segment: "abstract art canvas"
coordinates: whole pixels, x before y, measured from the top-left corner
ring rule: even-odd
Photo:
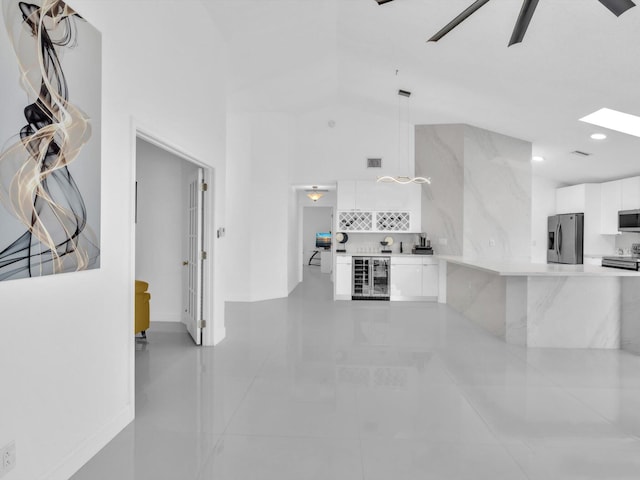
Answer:
[[[30,1],[0,0],[2,4],[2,22],[0,26],[0,280],[26,278],[98,268],[100,264],[101,74],[101,34],[66,3],[56,0],[34,0]]]

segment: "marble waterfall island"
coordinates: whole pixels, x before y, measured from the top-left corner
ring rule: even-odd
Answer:
[[[537,264],[473,260],[461,257],[440,256],[441,300],[487,330],[513,344],[534,347],[587,348],[621,348],[640,354],[640,272],[588,265]]]

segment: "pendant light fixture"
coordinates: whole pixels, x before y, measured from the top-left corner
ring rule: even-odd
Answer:
[[[407,125],[407,159],[406,161],[407,175],[389,176],[381,176],[377,178],[377,182],[386,183],[395,183],[403,185],[415,183],[416,184],[431,184],[431,178],[415,176],[413,177],[409,176],[410,170],[409,146],[410,138],[408,129],[410,128],[408,114],[409,107],[408,103],[411,95],[410,91],[399,89],[398,94],[399,97],[398,104],[398,167],[400,163],[400,150],[402,125],[401,114],[401,107],[400,102],[402,98],[406,98],[407,108],[407,117],[405,121]]]
[[[312,200],[314,203],[324,196],[324,194],[328,192],[328,190],[320,190],[319,191],[318,186],[312,186],[312,190],[305,190],[305,194],[306,193],[308,198]]]

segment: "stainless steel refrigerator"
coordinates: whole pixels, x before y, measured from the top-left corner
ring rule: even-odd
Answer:
[[[583,249],[584,217],[584,213],[573,213],[571,214],[563,214],[548,217],[547,263],[578,264],[583,264]]]

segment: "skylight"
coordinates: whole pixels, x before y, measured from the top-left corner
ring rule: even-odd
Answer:
[[[603,108],[580,119],[581,121],[634,136],[640,137],[640,117],[622,112],[606,108]]]

